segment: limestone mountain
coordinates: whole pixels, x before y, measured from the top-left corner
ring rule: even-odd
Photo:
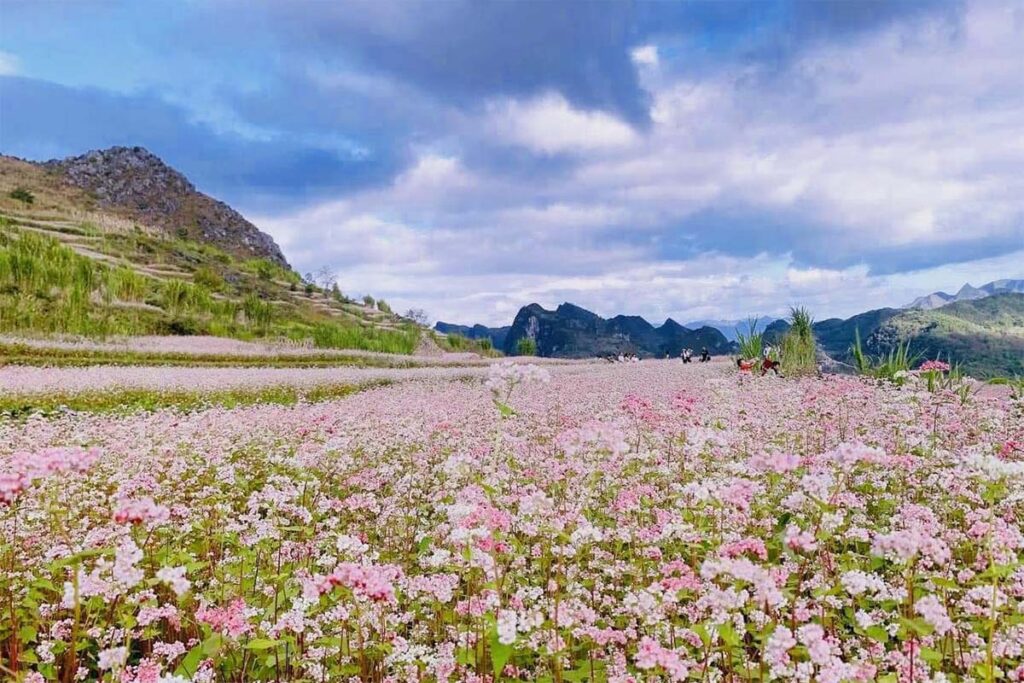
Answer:
[[[930,310],[942,307],[955,302],[979,299],[998,294],[1007,293],[1024,293],[1024,279],[1003,279],[993,281],[979,287],[974,287],[968,283],[964,284],[956,294],[950,294],[940,291],[919,297],[902,308],[911,309]]]
[[[505,338],[505,353],[514,354],[521,339],[530,338],[536,343],[538,355],[552,357],[583,358],[623,353],[635,353],[642,357],[677,356],[683,348],[701,349],[706,346],[712,354],[727,354],[733,347],[720,331],[711,327],[688,329],[670,318],[658,328],[639,316],[620,315],[607,319],[571,303],[563,303],[552,312],[535,303],[521,308]]]
[[[87,193],[101,209],[115,212],[149,226],[163,229],[174,236],[212,244],[229,253],[257,258],[265,258],[281,266],[288,266],[285,258],[274,240],[225,203],[201,192],[181,173],[144,148],[135,146],[89,151],[83,155],[45,162],[42,166],[60,181]]]

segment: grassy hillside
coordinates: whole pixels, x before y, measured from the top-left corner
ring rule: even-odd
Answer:
[[[934,310],[906,310],[888,319],[867,337],[866,345],[869,351],[876,353],[886,351],[900,342],[910,342],[912,351],[928,358],[941,357],[960,364],[967,373],[980,377],[1024,374],[1024,294],[1002,294],[975,300],[957,302]]]
[[[420,342],[421,328],[391,313],[384,302],[356,302],[302,281],[298,274],[270,260],[229,253],[213,245],[179,238],[173,233],[134,222],[113,210],[101,210],[88,194],[61,183],[60,178],[35,165],[0,157],[0,332],[33,335],[71,334],[91,337],[152,334],[207,334],[244,339],[287,339],[323,348],[348,348],[411,354]]]

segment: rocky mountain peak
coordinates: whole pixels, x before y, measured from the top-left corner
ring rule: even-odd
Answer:
[[[231,253],[245,257],[263,257],[287,267],[287,262],[274,240],[226,204],[198,191],[184,175],[143,147],[124,147],[120,146],[44,163],[46,169],[63,174],[66,182],[91,194],[102,208],[119,210],[141,223],[163,229],[169,233],[211,243]]]

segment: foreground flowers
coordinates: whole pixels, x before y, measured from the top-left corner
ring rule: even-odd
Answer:
[[[1021,407],[1002,400],[890,389],[843,378],[791,381],[736,377],[726,365],[696,368],[647,363],[544,371],[500,366],[482,380],[398,384],[327,404],[111,417],[72,415],[1,426],[0,480],[24,482],[4,488],[0,635],[4,669],[16,680],[462,680],[639,681],[643,680],[1024,681],[1024,452],[1006,445],[1024,442]]]

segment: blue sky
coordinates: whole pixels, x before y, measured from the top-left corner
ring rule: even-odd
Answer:
[[[662,319],[730,318],[806,304],[821,318],[903,303],[924,292],[1024,274],[1024,6],[1019,2],[460,2],[258,2],[26,2],[0,0],[0,152],[33,159],[60,157],[110,145],[143,145],[188,175],[202,190],[227,201],[276,238],[297,270],[334,266],[344,291],[384,296],[398,308],[423,307],[436,319],[504,324],[527,302],[555,305],[567,300],[608,315],[624,312]]]

